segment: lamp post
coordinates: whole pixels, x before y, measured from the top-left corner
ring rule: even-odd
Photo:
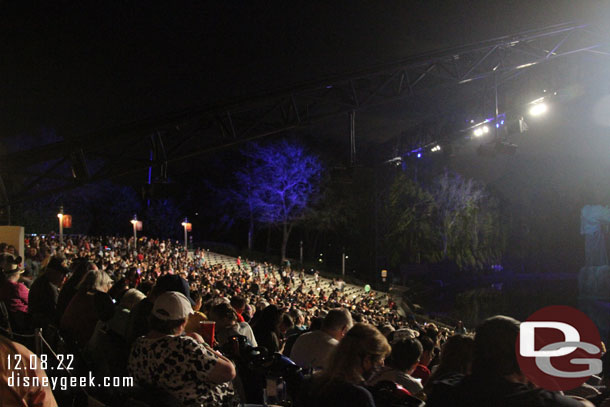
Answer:
[[[188,222],[188,220],[185,216],[183,223],[182,221],[182,225],[184,228],[184,238],[185,250],[188,254],[188,229],[190,225]]]
[[[137,250],[137,225],[138,223],[137,216],[135,213],[133,219],[129,222],[131,222],[133,227],[134,243],[134,250]]]
[[[60,244],[63,244],[63,219],[64,213],[63,206],[64,205],[60,206],[59,212],[57,215],[59,222],[59,236]]]

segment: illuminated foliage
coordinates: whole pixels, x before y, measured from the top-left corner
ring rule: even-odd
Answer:
[[[318,158],[306,151],[304,147],[298,144],[286,140],[266,145],[251,144],[242,152],[248,160],[247,165],[236,173],[237,183],[235,196],[242,198],[242,206],[247,209],[252,219],[262,224],[280,226],[282,230],[282,239],[281,256],[285,259],[287,242],[295,222],[303,217],[318,194],[319,184],[322,171],[322,166]]]

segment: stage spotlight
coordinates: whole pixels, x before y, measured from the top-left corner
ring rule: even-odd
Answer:
[[[431,152],[437,152],[441,150],[441,149],[440,145],[437,145],[431,148]]]
[[[421,158],[422,156],[422,154],[421,153],[417,153],[417,158]]]
[[[529,112],[530,115],[535,117],[536,116],[540,116],[544,114],[548,111],[548,106],[544,103],[537,103],[530,107]]]
[[[474,131],[474,133],[473,133],[475,137],[480,137],[485,134],[489,133],[489,127],[486,125],[482,125],[484,126],[477,127]]]

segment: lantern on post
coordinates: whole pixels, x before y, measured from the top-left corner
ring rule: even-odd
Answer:
[[[185,217],[183,222],[181,224],[184,228],[184,240],[185,250],[188,254],[188,232],[191,232],[192,230],[192,224],[187,221],[189,220]]]
[[[62,221],[62,226],[64,229],[71,228],[72,226],[72,216],[68,214],[63,214]]]
[[[385,269],[381,271],[381,277],[383,282],[386,282],[387,277],[387,273],[388,273],[386,269]]]
[[[133,219],[129,222],[131,223],[133,227],[134,241],[134,249],[137,250],[137,231],[141,231],[142,229],[142,222],[137,220],[137,216],[135,213]]]
[[[59,223],[59,234],[60,244],[63,244],[63,221],[64,213],[63,206],[64,205],[60,206],[59,212],[57,215]]]

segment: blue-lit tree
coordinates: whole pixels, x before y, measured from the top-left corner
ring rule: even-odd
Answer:
[[[435,179],[430,191],[435,200],[437,232],[440,238],[442,258],[453,260],[460,268],[480,268],[500,260],[504,244],[504,233],[501,225],[499,208],[496,201],[483,186],[472,179],[467,179],[457,174],[446,171]]]
[[[236,173],[237,183],[235,195],[242,198],[242,204],[250,219],[250,241],[254,221],[265,224],[279,226],[282,230],[282,238],[281,253],[282,259],[286,259],[286,248],[294,223],[303,217],[318,194],[322,166],[318,158],[310,153],[303,146],[286,140],[265,145],[251,144],[242,152],[248,160],[247,165]]]

